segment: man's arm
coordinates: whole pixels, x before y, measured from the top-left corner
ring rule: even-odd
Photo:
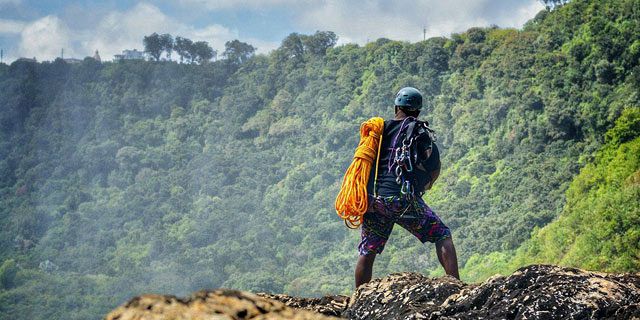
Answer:
[[[428,167],[426,168],[419,166],[420,170],[421,169],[428,172],[430,179],[428,183],[425,187],[425,190],[430,190],[435,182],[438,178],[440,174],[441,164],[439,151],[437,147],[434,142],[431,148],[425,150],[424,153],[425,158],[430,159],[424,164]]]

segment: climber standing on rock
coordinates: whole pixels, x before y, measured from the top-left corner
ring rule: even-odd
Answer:
[[[431,242],[435,244],[438,259],[447,274],[459,279],[457,257],[450,230],[423,200],[422,195],[433,186],[440,173],[440,157],[434,131],[428,127],[428,123],[417,119],[422,107],[422,95],[416,88],[405,87],[398,92],[395,99],[395,118],[384,121],[380,118],[372,118],[361,126],[361,140],[352,164],[347,171],[340,193],[336,201],[336,212],[344,219],[347,226],[354,227],[361,225],[361,241],[358,246],[359,256],[355,270],[355,283],[357,287],[371,280],[374,261],[377,254],[381,254],[395,224],[399,224],[419,239],[422,243]]]

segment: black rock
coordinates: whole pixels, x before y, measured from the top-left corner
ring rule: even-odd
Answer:
[[[451,277],[430,278],[414,273],[399,273],[390,275],[381,279],[376,279],[358,288],[351,298],[341,296],[327,297],[320,299],[295,298],[284,295],[268,296],[292,307],[307,309],[333,316],[338,315],[350,319],[636,319],[640,320],[640,274],[610,274],[584,271],[579,269],[544,265],[532,265],[518,270],[509,277],[494,277],[480,284],[465,284]]]

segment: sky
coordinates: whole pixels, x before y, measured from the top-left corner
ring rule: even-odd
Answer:
[[[103,60],[110,60],[124,49],[143,49],[142,38],[154,32],[168,33],[198,41],[206,41],[221,54],[224,50],[224,42],[236,39],[252,44],[261,53],[266,53],[278,47],[283,39],[291,33],[311,34],[318,30],[335,32],[339,38],[338,44],[351,43],[363,44],[381,38],[414,42],[422,40],[426,28],[426,37],[445,36],[464,31],[471,27],[492,25],[519,28],[545,7],[537,0],[358,0],[170,0],[133,1],[129,0],[95,0],[75,1],[53,0],[44,1],[26,0],[0,0],[0,48],[4,52],[3,62],[10,63],[19,57],[36,57],[39,61],[52,60],[59,56],[64,47],[64,57],[85,58],[98,49]]]

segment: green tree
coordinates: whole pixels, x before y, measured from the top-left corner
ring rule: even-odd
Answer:
[[[174,41],[173,37],[169,34],[163,34],[159,36],[159,41],[163,51],[165,52],[167,58],[170,62],[172,52],[174,49]]]
[[[203,41],[198,41],[193,44],[193,50],[191,54],[196,56],[196,61],[200,64],[206,63],[216,56],[216,52],[209,45],[207,42]]]
[[[312,296],[352,292],[352,271],[359,234],[345,229],[332,206],[358,140],[358,125],[372,116],[393,117],[392,96],[401,86],[417,86],[425,95],[425,112],[420,115],[437,133],[443,163],[441,177],[424,198],[453,231],[465,280],[482,280],[495,271],[507,270],[523,263],[559,263],[604,270],[637,270],[637,140],[640,75],[636,0],[612,1],[580,0],[538,14],[521,29],[475,28],[458,34],[412,43],[381,38],[364,45],[350,44],[328,47],[332,40],[311,46],[309,40],[319,34],[291,36],[289,45],[259,56],[251,45],[230,41],[222,61],[197,65],[135,61],[70,64],[59,61],[38,63],[18,62],[0,68],[0,225],[0,261],[14,260],[17,272],[0,295],[0,319],[98,318],[117,305],[142,292],[169,292],[181,295],[200,289],[226,286]],[[375,277],[397,271],[440,272],[435,253],[397,228],[378,261]],[[176,36],[176,51],[183,61],[196,62],[192,41]]]
[[[175,43],[174,48],[180,57],[180,62],[182,63],[184,59],[191,61],[192,61],[191,52],[193,51],[192,46],[193,48],[193,42],[189,39],[181,37],[180,38],[179,36],[175,38]]]
[[[143,42],[144,48],[144,52],[148,53],[155,61],[159,61],[161,54],[164,49],[164,45],[161,36],[156,33],[144,37]]]
[[[251,45],[247,43],[242,42],[238,40],[231,41],[227,41],[225,44],[225,50],[223,53],[223,57],[232,65],[236,66],[241,64],[245,62],[254,55],[256,48]]]
[[[557,8],[568,3],[570,1],[568,0],[540,0],[540,2],[542,2],[548,10]]]
[[[282,42],[281,46],[278,50],[282,52],[282,57],[287,60],[302,61],[305,50],[305,47],[302,41],[303,37],[297,33],[292,33],[286,37]]]
[[[309,52],[316,55],[324,55],[328,49],[334,47],[337,42],[338,38],[334,32],[328,31],[316,31],[314,35],[302,36],[301,38],[305,51]]]
[[[4,290],[12,289],[16,284],[16,276],[18,272],[18,267],[14,259],[4,260],[0,268],[0,284]]]

